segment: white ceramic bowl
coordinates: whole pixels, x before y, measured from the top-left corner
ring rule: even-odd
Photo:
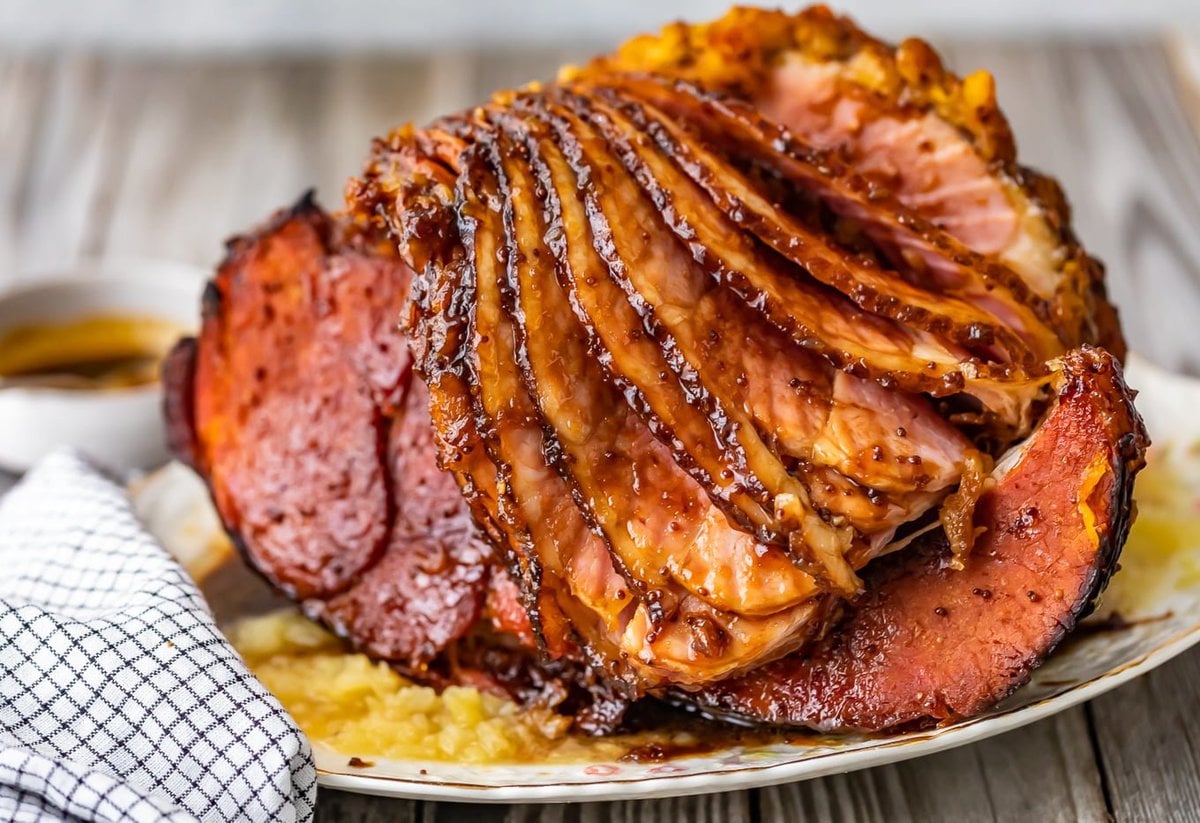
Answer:
[[[157,381],[148,385],[91,391],[20,385],[0,387],[0,467],[10,471],[24,471],[56,446],[72,445],[109,468],[120,470],[158,465],[167,458],[162,410],[162,386]],[[198,324],[201,294],[208,274],[204,269],[180,263],[144,261],[82,263],[73,269],[34,278],[29,282],[0,294],[0,340],[11,329],[42,323],[60,323],[92,315],[152,315],[177,324],[187,332]]]

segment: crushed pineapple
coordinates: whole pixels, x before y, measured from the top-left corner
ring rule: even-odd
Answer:
[[[1146,468],[1138,477],[1135,493],[1137,516],[1121,555],[1120,566],[1101,602],[1102,612],[1119,611],[1125,618],[1144,617],[1162,613],[1171,597],[1194,589],[1200,582],[1200,487],[1200,443],[1167,445],[1150,449]]]
[[[366,655],[345,652],[335,637],[295,612],[289,610],[239,621],[229,629],[229,637],[254,673],[281,702],[308,737],[347,755],[476,763],[515,762],[546,759],[566,735],[570,721],[549,711],[523,710],[510,701],[466,687],[449,687],[439,695],[435,690],[410,682],[384,663],[371,661]]]

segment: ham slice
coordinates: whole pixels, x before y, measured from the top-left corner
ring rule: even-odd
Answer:
[[[949,569],[950,551],[941,535],[932,536],[870,568],[866,592],[850,606],[845,620],[807,651],[685,697],[709,711],[825,730],[871,730],[946,721],[979,713],[1014,690],[1090,609],[1112,571],[1132,518],[1132,476],[1142,467],[1147,438],[1115,359],[1103,351],[1084,347],[1063,358],[1055,405],[1029,440],[1005,461],[994,488],[980,500],[975,523],[986,530],[963,570]]]

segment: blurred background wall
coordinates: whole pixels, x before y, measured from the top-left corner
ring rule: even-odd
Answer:
[[[0,49],[30,51],[63,48],[183,53],[196,52],[264,53],[361,50],[399,52],[427,51],[444,47],[485,48],[572,43],[609,43],[674,18],[704,19],[722,12],[730,0],[449,0],[0,0]],[[841,0],[835,7],[857,17],[872,30],[894,38],[910,34],[1022,38],[1032,36],[1093,38],[1200,28],[1200,0]]]

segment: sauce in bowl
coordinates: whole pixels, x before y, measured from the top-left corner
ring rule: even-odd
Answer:
[[[59,389],[108,390],[146,385],[158,381],[161,359],[184,330],[176,323],[154,316],[96,314],[61,322],[35,324],[14,328],[0,335],[0,385],[40,386]]]

